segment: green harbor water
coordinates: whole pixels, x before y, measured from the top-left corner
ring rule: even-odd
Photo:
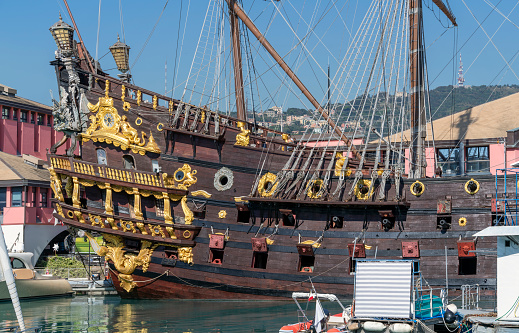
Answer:
[[[214,332],[223,333],[266,332],[278,332],[281,326],[297,322],[297,308],[294,302],[244,301],[216,301],[182,300],[138,301],[122,300],[116,296],[108,297],[95,297],[80,296],[72,298],[56,298],[26,301],[22,301],[22,309],[27,327],[42,327],[44,332],[129,332],[147,333],[158,332],[200,333]],[[16,318],[11,302],[2,302],[0,306],[0,332],[10,332],[10,328],[17,326]],[[339,307],[327,302],[332,313],[340,312]],[[315,305],[311,304],[310,312],[312,317]],[[306,301],[301,306],[306,307]]]

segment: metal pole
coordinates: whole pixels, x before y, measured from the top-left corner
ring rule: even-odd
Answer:
[[[69,15],[73,24],[74,28],[77,33],[83,52],[88,64],[91,71],[93,73],[97,74],[94,70],[93,66],[88,55],[88,53],[85,46],[79,31],[77,27],[74,19],[70,9],[68,5],[67,0],[63,0],[64,3],[67,9]]]

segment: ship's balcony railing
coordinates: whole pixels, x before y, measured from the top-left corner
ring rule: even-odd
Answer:
[[[97,177],[123,182],[163,188],[172,188],[174,183],[172,179],[158,176],[162,174],[143,171],[139,171],[131,169],[121,169],[98,164],[89,162],[82,161],[68,157],[54,155],[50,155],[49,159],[52,167],[58,172],[62,170],[88,176]]]
[[[170,224],[163,222],[150,220],[138,219],[127,216],[109,214],[90,209],[79,208],[60,202],[56,199],[52,199],[52,202],[59,205],[58,212],[53,215],[61,220],[66,224],[80,228],[94,231],[102,233],[109,233],[137,239],[144,239],[152,241],[160,241],[168,243],[176,243],[181,244],[186,242],[187,246],[191,246],[194,244],[193,240],[198,234],[201,228],[197,226],[175,223]],[[60,209],[64,216],[58,216]]]

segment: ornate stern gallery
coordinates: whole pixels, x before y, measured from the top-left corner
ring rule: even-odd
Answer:
[[[164,130],[162,124],[153,127],[147,126],[145,116],[140,117],[130,112],[130,103],[124,99],[130,91],[125,85],[113,86],[108,79],[103,82],[83,74],[78,64],[84,54],[80,48],[76,48],[73,42],[73,28],[60,19],[50,30],[60,50],[53,64],[59,74],[60,90],[60,101],[54,101],[55,128],[64,133],[63,139],[51,148],[48,157],[50,163],[51,187],[54,193],[53,204],[56,210],[55,216],[72,228],[85,229],[90,239],[92,233],[102,235],[107,245],[95,248],[97,253],[112,262],[121,287],[129,293],[137,284],[132,275],[137,267],[146,273],[154,251],[160,246],[172,261],[179,260],[188,264],[193,264],[192,248],[197,244],[194,240],[201,228],[192,225],[193,215],[187,204],[187,195],[210,197],[209,193],[201,191],[190,192],[190,187],[197,183],[196,172],[189,164],[184,164],[171,175],[161,171],[157,161],[161,151],[154,138]],[[119,75],[125,81],[129,80],[128,67],[128,47],[119,41],[110,48],[119,68],[124,73]],[[92,104],[86,99],[85,90],[94,87],[104,87],[105,94]],[[150,171],[136,171],[136,156],[142,156],[151,161]],[[64,155],[56,155],[57,148],[67,141],[71,139],[71,146]],[[134,96],[132,102],[140,106],[142,91],[131,91]],[[144,207],[155,206],[157,214],[146,213]],[[120,168],[107,165],[109,161],[122,161]],[[87,145],[94,146],[81,151],[77,144],[78,140],[83,143],[83,148]],[[152,99],[156,108],[157,96]],[[95,156],[88,156],[88,152],[95,152]],[[83,161],[97,159],[97,163]]]

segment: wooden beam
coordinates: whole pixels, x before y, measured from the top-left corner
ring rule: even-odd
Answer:
[[[435,5],[444,13],[454,26],[458,26],[457,25],[456,19],[452,12],[448,9],[442,1],[443,0],[432,0]]]

